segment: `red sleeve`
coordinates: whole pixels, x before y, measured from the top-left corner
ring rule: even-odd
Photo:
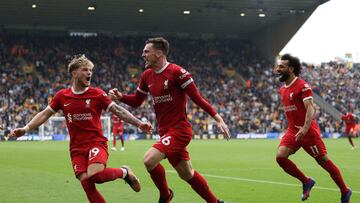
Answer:
[[[114,103],[103,90],[99,89],[98,90],[100,94],[99,98],[101,110],[102,109],[106,111],[109,111],[110,108]]]
[[[306,83],[305,83],[301,89],[301,94],[300,92],[301,98],[304,101],[308,99],[312,98],[312,90],[310,86]]]
[[[188,84],[185,89],[186,94],[190,97],[190,99],[211,116],[214,117],[217,113],[213,107],[201,96],[194,82]]]
[[[191,74],[187,71],[179,66],[178,65],[174,71],[175,79],[175,80],[179,86],[183,89],[185,89],[189,84],[193,83],[193,79]]]
[[[147,96],[147,94],[143,94],[143,93],[138,90],[140,89],[138,89],[135,94],[129,95],[123,95],[121,102],[122,102],[130,106],[135,108],[140,106],[144,101]]]
[[[59,110],[61,109],[61,105],[62,91],[58,91],[60,92],[57,92],[53,98],[52,98],[48,107],[50,107],[50,110],[54,113],[55,113]]]
[[[341,117],[341,120],[344,120],[342,121],[346,120],[346,115],[343,114]]]

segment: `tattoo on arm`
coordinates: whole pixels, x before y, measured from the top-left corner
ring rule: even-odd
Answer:
[[[135,117],[135,116],[125,109],[117,104],[113,104],[110,110],[110,111],[126,122],[138,127],[140,125],[141,121]]]

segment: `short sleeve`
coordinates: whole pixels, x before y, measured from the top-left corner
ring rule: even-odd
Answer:
[[[301,94],[300,92],[301,98],[304,101],[308,99],[312,99],[313,98],[312,95],[313,95],[311,87],[306,83],[304,83],[301,89]]]
[[[141,76],[140,81],[140,83],[137,89],[137,91],[141,92],[143,94],[149,95],[147,94],[149,94],[149,90],[146,80],[146,73],[148,72],[144,72]]]
[[[178,84],[179,84],[182,89],[184,89],[190,84],[193,82],[193,79],[191,74],[183,68],[179,67],[179,68],[175,70],[175,77],[176,77],[175,79]]]
[[[99,102],[101,109],[106,110],[104,111],[109,111],[110,107],[115,104],[108,96],[103,90],[99,89],[100,95]]]
[[[49,105],[48,106],[49,109],[54,113],[55,113],[61,109],[61,98],[63,98],[62,93],[62,91],[58,91],[60,92],[57,92],[53,98],[51,100]]]

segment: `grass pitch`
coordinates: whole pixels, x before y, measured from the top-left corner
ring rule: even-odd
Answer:
[[[279,140],[232,140],[228,142],[223,140],[193,140],[188,148],[194,168],[204,175],[213,191],[219,198],[224,200],[228,203],[292,203],[301,202],[300,197],[302,189],[299,182],[282,171],[275,161],[275,154]],[[80,183],[74,178],[68,151],[68,142],[0,142],[0,203],[83,203],[87,202],[86,196],[82,189]],[[104,196],[108,203],[122,202],[131,203],[155,203],[158,199],[158,193],[142,163],[143,155],[154,141],[132,141],[127,143],[125,152],[117,151],[111,151],[107,167],[118,167],[124,164],[131,166],[142,182],[142,191],[138,193],[133,192],[122,180],[118,180],[96,186]],[[351,202],[356,203],[360,202],[360,148],[353,151],[345,139],[335,140],[325,140],[328,150],[329,156],[339,167],[347,184],[353,191]],[[301,149],[291,158],[305,174],[314,178],[317,182],[307,203],[334,203],[339,202],[340,194],[335,184],[327,173],[309,156]],[[162,163],[167,171],[168,185],[176,192],[172,203],[189,203],[203,202],[187,183],[181,180],[165,159]],[[359,139],[355,139],[355,143],[359,146]]]

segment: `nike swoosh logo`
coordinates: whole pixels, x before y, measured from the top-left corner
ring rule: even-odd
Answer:
[[[150,84],[149,86],[148,84],[148,88],[152,87],[153,85],[154,84]]]
[[[65,106],[64,107],[68,106],[72,103],[67,103],[63,105]]]

